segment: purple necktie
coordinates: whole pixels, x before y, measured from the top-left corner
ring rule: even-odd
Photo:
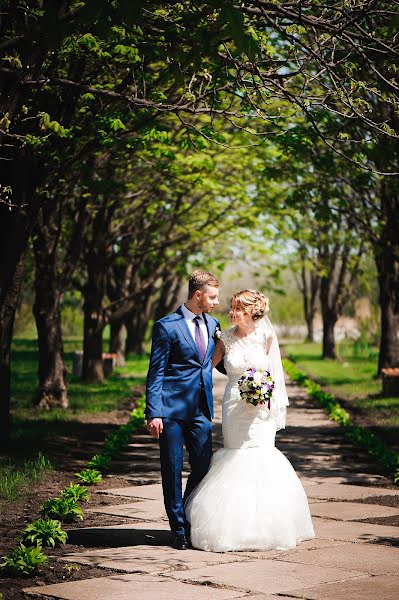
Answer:
[[[201,318],[200,316],[196,316],[194,319],[195,325],[195,341],[198,351],[201,362],[203,362],[206,353],[206,349],[204,336],[201,330],[199,322]]]

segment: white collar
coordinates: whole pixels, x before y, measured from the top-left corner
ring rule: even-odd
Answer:
[[[181,310],[185,319],[193,321],[196,317],[198,317],[202,320],[204,321],[204,318],[202,313],[198,315],[197,315],[187,308],[185,304],[184,303],[181,307]]]

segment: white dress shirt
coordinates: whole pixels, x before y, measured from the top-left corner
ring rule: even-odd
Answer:
[[[187,324],[187,325],[192,336],[195,342],[195,328],[196,326],[194,321],[195,317],[199,316],[199,325],[204,337],[205,347],[209,346],[208,345],[208,332],[205,321],[202,314],[197,315],[191,311],[184,304],[180,307]]]

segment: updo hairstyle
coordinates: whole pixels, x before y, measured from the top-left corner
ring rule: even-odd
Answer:
[[[235,300],[237,306],[252,317],[253,321],[256,321],[262,318],[269,309],[269,300],[260,292],[256,290],[246,289],[233,295],[232,300]]]

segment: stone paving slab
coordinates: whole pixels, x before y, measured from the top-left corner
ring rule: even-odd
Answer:
[[[142,600],[188,600],[238,600],[245,595],[240,591],[199,585],[191,585],[168,578],[155,577],[133,574],[126,575],[116,574],[110,577],[88,579],[84,580],[38,587],[27,588],[23,591],[31,596],[46,596],[59,598],[65,600],[128,600],[138,598]],[[255,600],[256,596],[252,597],[245,594],[246,598]],[[262,595],[263,600],[270,598]]]
[[[338,500],[349,500],[364,499],[369,497],[386,496],[399,496],[399,490],[387,488],[383,488],[354,485],[323,483],[316,485],[309,486],[305,483],[305,490],[309,498],[333,499]]]
[[[311,510],[312,516],[316,516],[321,517],[338,520],[349,521],[380,517],[395,516],[399,515],[399,509],[391,507],[377,505],[375,504],[365,504],[349,502],[329,502],[324,501],[320,502],[321,499],[313,499]]]
[[[397,543],[399,528],[356,522],[357,518],[386,514],[396,509],[374,505],[356,504],[356,500],[377,496],[398,495],[399,490],[381,486],[389,484],[364,451],[355,451],[336,423],[331,422],[306,396],[306,391],[289,383],[288,392],[291,400],[287,430],[278,433],[277,445],[291,461],[306,489],[314,516],[316,538],[302,543],[292,551],[209,553],[193,550],[178,552],[169,547],[171,536],[163,507],[160,469],[156,467],[157,445],[145,431],[136,436],[119,463],[119,474],[130,486],[101,491],[114,499],[113,505],[91,509],[92,513],[116,514],[131,519],[129,523],[114,526],[82,527],[68,531],[70,543],[85,546],[85,551],[70,554],[60,559],[114,568],[115,576],[30,588],[30,595],[68,600],[182,600],[236,600],[246,598],[252,600],[281,600],[295,597],[310,600],[394,600],[399,600],[398,578],[393,575],[399,550],[392,546]],[[213,431],[215,449],[221,446],[221,397],[226,379],[216,374],[215,381],[216,416]],[[118,505],[118,497],[132,498],[128,504]]]
[[[145,502],[137,502],[118,505],[107,505],[100,507],[89,509],[85,512],[106,514],[116,516],[133,518],[145,521],[157,521],[167,519],[163,503],[159,501],[152,500]]]
[[[119,488],[115,488],[101,491],[101,494],[105,494],[110,495],[131,497],[145,499],[159,500],[160,497],[162,497],[162,488],[161,484],[153,484],[155,485],[133,486]]]
[[[360,551],[354,543],[343,543],[338,546],[310,549],[301,549],[302,546],[298,547],[295,552],[283,552],[273,558],[276,560],[322,566],[327,564],[330,567],[346,569],[349,564],[351,569],[369,574],[377,575],[382,574],[397,574],[399,567],[399,548],[384,546],[378,547],[377,552],[374,545],[370,544],[363,544]]]
[[[382,544],[388,542],[394,543],[398,540],[399,534],[399,528],[392,526],[377,525],[369,523],[364,523],[349,521],[344,522],[331,520],[326,520],[314,516],[313,520],[316,536],[321,538],[346,541],[365,543],[372,542]]]
[[[322,566],[301,564],[285,562],[272,559],[265,559],[231,565],[227,564],[180,572],[173,572],[168,576],[188,582],[193,581],[200,583],[210,582],[212,584],[231,586],[246,591],[261,593],[266,592],[270,594],[277,593],[288,593],[292,590],[305,588],[328,582],[336,582],[363,576],[363,573],[355,570],[333,568]]]
[[[398,600],[399,596],[399,577],[393,577],[379,576],[377,577],[365,577],[348,581],[324,585],[298,590],[292,590],[289,597],[310,600]]]
[[[215,564],[237,563],[251,560],[249,556],[229,553],[221,554],[222,553],[201,552],[193,549],[182,552],[169,547],[139,546],[130,546],[132,547],[111,548],[67,554],[60,560],[82,564],[91,564],[99,567],[115,569],[119,571],[149,573],[158,574],[170,571],[196,569]]]
[[[295,548],[289,551],[290,556],[299,551],[307,551],[320,548],[330,548],[335,547],[339,552],[339,547],[345,543],[342,541],[316,537],[316,538],[302,542]],[[268,558],[278,558],[287,554],[287,551],[281,550],[271,550],[267,551],[242,551],[232,552],[229,554],[236,554],[240,556],[245,556],[249,557],[253,560]]]

